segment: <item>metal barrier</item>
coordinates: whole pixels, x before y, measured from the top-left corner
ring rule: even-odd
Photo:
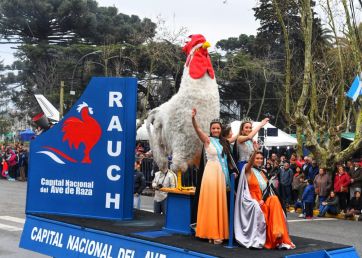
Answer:
[[[141,171],[144,175],[146,180],[146,187],[152,189],[152,180],[154,179],[155,173],[159,170],[157,165],[154,161],[153,158],[143,158],[141,164]],[[182,175],[182,185],[185,186],[196,186],[197,184],[197,168],[193,167],[189,167]],[[177,170],[173,172],[177,173]]]

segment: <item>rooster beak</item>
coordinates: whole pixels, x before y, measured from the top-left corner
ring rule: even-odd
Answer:
[[[212,45],[207,41],[205,41],[202,46],[202,48],[206,49],[210,47]]]

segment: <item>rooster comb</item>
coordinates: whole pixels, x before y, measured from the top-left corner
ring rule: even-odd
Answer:
[[[77,111],[80,113],[83,108],[86,107],[87,107],[90,114],[93,114],[93,109],[91,107],[90,108],[86,102],[82,102],[84,103],[79,104],[77,108]]]

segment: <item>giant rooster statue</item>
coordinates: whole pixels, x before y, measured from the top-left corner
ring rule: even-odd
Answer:
[[[81,163],[91,163],[90,152],[94,146],[99,140],[101,136],[102,132],[101,128],[98,122],[90,115],[94,113],[91,107],[89,107],[87,103],[83,102],[82,104],[78,105],[77,110],[81,115],[81,119],[74,117],[70,117],[65,120],[62,128],[62,132],[64,132],[63,141],[68,141],[70,149],[74,146],[77,150],[82,142],[84,146],[84,156]]]
[[[178,188],[181,189],[181,172],[185,172],[189,164],[194,164],[198,166],[202,144],[195,132],[192,125],[191,112],[191,108],[196,108],[198,113],[198,121],[199,125],[205,132],[209,132],[209,123],[214,119],[219,117],[220,108],[218,86],[216,81],[209,54],[207,49],[210,45],[202,35],[199,34],[190,36],[190,41],[183,47],[183,51],[187,54],[187,59],[184,66],[183,74],[179,91],[167,102],[152,110],[149,115],[147,121],[147,128],[149,136],[151,149],[155,160],[161,170],[167,169],[168,161],[168,156],[172,154],[172,169],[178,172]],[[153,125],[152,131],[151,124]]]

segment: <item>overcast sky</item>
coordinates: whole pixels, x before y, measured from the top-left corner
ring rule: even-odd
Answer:
[[[165,20],[167,25],[172,29],[176,31],[181,27],[187,27],[189,34],[203,34],[213,46],[218,40],[230,37],[236,37],[243,33],[246,34],[255,34],[259,24],[255,19],[253,9],[257,4],[257,0],[184,0],[180,1],[168,0],[98,0],[99,6],[114,6],[118,8],[119,12],[127,14],[135,14],[142,18],[147,17],[154,21],[157,21],[157,16],[161,16]]]
[[[182,27],[186,27],[189,34],[203,34],[212,45],[213,47],[218,40],[230,37],[236,37],[243,33],[246,34],[256,34],[259,23],[255,21],[252,8],[256,6],[257,2],[256,0],[220,0],[184,0],[180,1],[166,0],[98,0],[99,6],[113,6],[117,7],[119,12],[124,13],[129,15],[133,14],[137,15],[141,18],[147,17],[156,22],[159,16],[165,21],[165,25],[172,31],[177,31]],[[4,64],[10,64],[14,61],[13,52],[9,45],[1,45],[0,54],[0,60],[4,60]]]

